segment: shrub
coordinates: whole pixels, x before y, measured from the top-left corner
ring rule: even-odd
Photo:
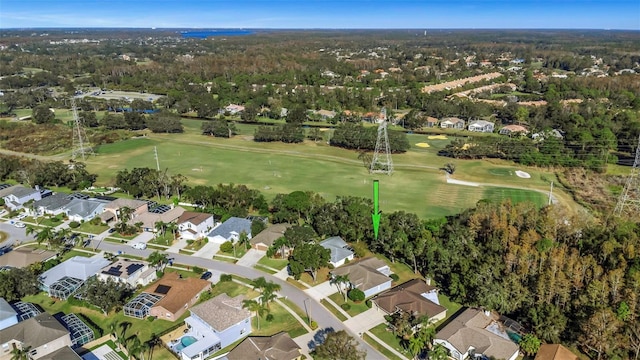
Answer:
[[[188,245],[192,245],[194,242],[194,240],[188,239],[190,240],[186,240],[186,242]]]
[[[157,270],[156,273],[157,278],[161,278],[163,275],[164,274],[163,271]]]
[[[273,321],[274,317],[273,314],[267,314],[266,319],[266,321],[270,322]]]
[[[390,274],[389,277],[395,282],[397,282],[399,280],[399,276],[397,274],[393,273],[394,274]]]
[[[220,249],[222,252],[230,253],[233,252],[233,244],[229,241],[228,241],[221,244]]]
[[[360,302],[364,300],[365,299],[365,295],[364,292],[356,288],[357,289],[353,289],[349,290],[348,294],[348,298],[355,302]]]
[[[81,224],[75,221],[73,221],[69,223],[69,227],[73,229],[78,228],[80,225]]]
[[[316,321],[311,321],[310,324],[311,329],[313,330],[317,329],[318,325]]]
[[[155,320],[155,316],[150,316],[148,317],[147,318],[147,319],[149,322],[153,322]]]
[[[192,269],[192,271],[196,274],[200,274],[204,273],[204,269],[197,266],[194,266]]]
[[[365,305],[369,308],[373,307],[372,306],[372,301],[368,299],[365,301]]]
[[[352,248],[354,249],[354,253],[356,257],[361,258],[365,256],[368,250],[366,244],[363,242],[357,242],[355,243],[351,243]]]
[[[351,309],[351,305],[347,303],[344,303],[339,306],[343,309],[343,310],[348,311]]]
[[[221,274],[220,277],[220,282],[228,282],[232,281],[232,275],[228,274]]]
[[[99,217],[96,217],[92,219],[89,221],[92,225],[100,225],[102,221],[101,220]]]
[[[333,270],[335,268],[333,264],[328,264],[328,268],[331,270]]]

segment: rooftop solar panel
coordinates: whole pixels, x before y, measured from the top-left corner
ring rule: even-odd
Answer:
[[[126,271],[127,269],[127,274],[129,274],[129,275],[134,273],[140,269],[144,267],[144,265],[138,263],[134,263],[127,266]]]

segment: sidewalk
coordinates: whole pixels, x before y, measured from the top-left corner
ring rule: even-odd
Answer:
[[[374,327],[386,321],[384,317],[384,311],[379,310],[374,307],[354,317],[348,319],[343,323],[354,332],[359,334],[365,332]]]
[[[186,239],[180,238],[171,246],[165,250],[166,252],[173,253],[179,253],[179,250],[184,248],[188,245]]]
[[[236,262],[237,265],[248,267],[254,267],[254,265],[267,253],[264,251],[260,251],[252,248],[247,251],[245,255]]]

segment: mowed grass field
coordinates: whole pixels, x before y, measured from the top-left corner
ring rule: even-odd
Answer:
[[[151,134],[143,138],[138,138],[101,146],[97,150],[97,156],[87,159],[88,168],[99,175],[97,186],[114,184],[116,171],[138,167],[156,167],[153,147],[157,147],[161,170],[168,168],[170,175],[179,173],[188,177],[191,184],[209,184],[228,183],[243,184],[262,191],[269,200],[279,193],[287,193],[297,190],[318,192],[330,202],[338,196],[351,196],[372,197],[372,180],[380,180],[380,205],[383,212],[401,210],[413,212],[424,218],[431,218],[454,214],[473,206],[478,201],[486,198],[494,200],[510,198],[515,202],[529,200],[541,205],[546,203],[545,194],[535,191],[499,187],[502,185],[543,190],[549,187],[542,172],[526,169],[531,175],[531,179],[522,179],[507,173],[515,171],[512,163],[495,164],[484,161],[459,161],[437,156],[437,151],[448,144],[449,139],[430,139],[425,135],[408,135],[412,148],[405,154],[393,154],[396,171],[390,176],[380,174],[370,175],[356,152],[329,146],[326,142],[332,130],[322,132],[326,139],[317,142],[306,141],[302,144],[256,143],[250,137],[255,127],[238,124],[239,135],[229,140],[200,135],[201,120],[184,120],[185,134]],[[439,169],[447,162],[454,162],[457,167],[455,179],[488,183],[496,186],[473,187],[446,183],[444,172]],[[429,148],[417,147],[415,143],[429,143]]]

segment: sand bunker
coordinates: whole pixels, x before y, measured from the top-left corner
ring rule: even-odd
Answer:
[[[436,139],[441,140],[445,140],[448,138],[444,135],[432,135],[427,137],[429,138],[427,139]]]
[[[522,178],[526,178],[527,179],[531,178],[531,175],[529,173],[521,171],[517,170],[519,171],[515,171],[515,173],[518,177]]]
[[[418,147],[425,148],[427,148],[431,146],[427,143],[421,142],[422,143],[418,143],[414,144]]]
[[[320,131],[325,132],[325,131],[329,131],[331,129],[327,128],[320,128]]]

